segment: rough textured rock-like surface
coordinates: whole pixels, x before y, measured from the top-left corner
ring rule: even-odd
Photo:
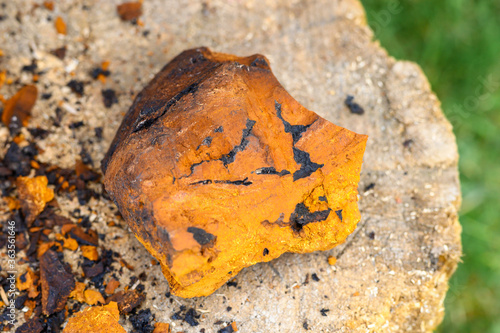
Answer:
[[[359,174],[367,138],[335,125],[302,107],[284,90],[272,73],[267,60],[261,54],[244,58],[212,52],[204,47],[183,52],[168,64],[137,97],[119,129],[103,164],[106,189],[141,242],[160,262],[173,294],[184,297],[208,296],[244,268],[259,262],[271,261],[286,252],[303,253],[329,249],[343,242],[354,229],[360,218],[357,203]]]
[[[171,324],[173,332],[217,331],[234,320],[240,332],[305,332],[304,322],[311,332],[428,332],[438,325],[443,315],[443,302],[449,279],[461,255],[460,232],[457,215],[460,199],[455,138],[423,73],[415,64],[393,60],[374,40],[361,5],[357,0],[329,0],[307,1],[269,0],[228,1],[148,0],[143,3],[142,27],[120,20],[115,7],[122,1],[59,1],[53,14],[40,8],[32,10],[33,0],[6,1],[2,13],[6,18],[0,21],[2,55],[0,64],[17,83],[1,86],[0,92],[7,100],[24,85],[32,83],[32,75],[21,70],[36,56],[38,70],[45,72],[38,79],[39,96],[50,92],[50,99],[38,99],[31,113],[30,127],[51,128],[48,136],[36,142],[42,150],[39,160],[73,168],[83,145],[95,162],[102,159],[134,97],[168,61],[184,50],[205,45],[214,50],[241,55],[264,53],[273,65],[273,71],[288,92],[303,105],[323,117],[352,131],[369,135],[359,186],[362,221],[345,243],[329,251],[306,254],[285,254],[272,262],[258,264],[242,270],[234,281],[208,297],[188,299],[173,297],[164,299],[168,288],[159,265],[151,265],[152,257],[135,238],[124,221],[116,217],[113,203],[101,197],[81,206],[75,197],[59,196],[57,200],[62,214],[70,218],[76,209],[92,221],[92,228],[105,235],[103,245],[119,253],[135,271],[123,267],[120,282],[126,286],[132,277],[146,271],[147,279],[143,282],[147,298],[141,307],[150,309],[157,321]],[[205,311],[196,328],[179,319],[170,319],[181,307]],[[90,76],[89,71],[109,60],[111,73],[104,84]],[[114,89],[119,102],[108,109],[103,104],[102,89]],[[59,14],[67,21],[67,36],[58,36],[52,24]],[[344,103],[348,94],[365,110],[363,115],[352,114]],[[78,256],[65,253],[65,262],[71,264],[75,274],[82,274]],[[0,127],[0,154],[5,155],[9,136],[6,127]],[[83,95],[74,94],[67,85],[72,79],[85,82]],[[63,46],[67,48],[64,61],[52,55],[51,51]],[[22,274],[28,267],[18,258],[17,273]],[[133,330],[131,323],[122,317],[120,321],[129,332]],[[334,267],[327,263],[329,255],[338,258]],[[102,140],[92,135],[102,127]],[[18,312],[19,326],[24,320],[22,310]],[[0,266],[6,267],[5,256],[0,256]],[[30,139],[32,134],[23,128],[23,134]],[[1,220],[9,216],[0,209]],[[69,126],[82,120],[82,127]],[[320,281],[310,278],[315,272]],[[60,127],[51,125],[58,120]]]

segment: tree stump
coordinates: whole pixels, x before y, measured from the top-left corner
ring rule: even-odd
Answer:
[[[52,22],[46,20],[47,13],[40,8],[28,14],[32,1],[22,0],[8,5],[7,11],[24,13],[22,24],[9,17],[0,28],[13,57],[7,57],[2,64],[16,70],[29,63],[34,51],[39,70],[46,70],[38,85],[47,84],[50,100],[37,100],[29,127],[48,125],[48,119],[57,117],[55,101],[59,101],[62,112],[61,126],[37,143],[43,149],[39,160],[70,167],[80,155],[82,144],[95,162],[102,159],[132,99],[161,67],[183,50],[204,45],[215,51],[247,56],[258,52],[268,57],[275,75],[291,95],[307,108],[338,125],[369,136],[359,186],[362,221],[345,243],[329,251],[306,254],[286,254],[275,260],[246,268],[230,282],[208,297],[189,299],[165,296],[169,288],[159,266],[152,264],[152,257],[128,230],[126,224],[115,216],[116,210],[112,202],[102,197],[80,207],[78,200],[65,197],[57,198],[61,211],[68,216],[78,207],[80,214],[91,216],[92,226],[105,237],[101,244],[112,249],[134,270],[124,268],[120,280],[123,286],[144,271],[146,300],[141,308],[149,308],[158,322],[170,323],[173,332],[214,332],[234,321],[241,332],[428,332],[437,327],[443,318],[443,303],[449,280],[461,256],[460,231],[457,212],[461,200],[457,167],[458,154],[451,126],[445,118],[425,76],[416,64],[393,59],[375,42],[359,0],[277,1],[229,1],[149,0],[144,2],[139,26],[120,20],[116,9],[117,1],[94,1],[83,9],[80,1],[57,3],[56,10],[67,23],[67,35],[58,37]],[[109,61],[111,73],[105,83],[92,80],[88,73],[104,61]],[[171,319],[182,307],[201,313],[197,326],[188,320]],[[86,82],[83,95],[71,91],[66,85],[72,78]],[[65,60],[59,60],[50,52],[64,45],[67,50]],[[77,272],[78,258],[66,255],[66,259]],[[102,139],[94,136],[94,130],[102,126]],[[133,329],[130,322],[121,320],[127,332]],[[6,142],[8,133],[2,127],[1,142]],[[365,113],[353,112],[354,103],[361,107]],[[82,127],[68,126],[82,120]]]

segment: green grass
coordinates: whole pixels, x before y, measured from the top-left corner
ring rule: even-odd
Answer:
[[[443,110],[454,126],[460,154],[460,176],[463,194],[463,201],[460,219],[463,229],[462,239],[464,254],[463,261],[450,282],[450,290],[445,301],[446,315],[439,332],[500,332],[500,111],[500,1],[486,0],[426,0],[400,1],[363,0],[369,22],[376,32],[376,37],[392,56],[417,62],[423,69],[442,103]],[[483,79],[491,76],[493,83],[484,85]],[[400,3],[396,7],[390,3]]]

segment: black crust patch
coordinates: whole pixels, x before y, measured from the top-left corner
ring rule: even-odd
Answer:
[[[358,104],[354,102],[354,97],[350,95],[348,95],[345,100],[344,102],[345,104],[349,109],[351,113],[360,115],[364,114],[364,109]]]
[[[193,234],[193,238],[201,245],[206,245],[214,241],[215,241],[216,237],[212,234],[211,234],[200,228],[194,227],[188,227],[187,231]]]
[[[269,250],[266,248],[264,248],[263,252],[263,256],[265,256],[269,254]]]
[[[342,213],[343,210],[341,208],[340,210],[336,210],[335,212],[339,218],[341,222],[343,222],[343,218]]]
[[[286,175],[291,174],[290,171],[286,170],[283,170],[279,172],[273,167],[263,167],[256,170],[255,171],[256,174],[262,174],[269,175],[269,174],[282,176]]]
[[[293,173],[293,180],[295,181],[299,179],[308,177],[313,173],[320,168],[324,166],[324,164],[319,164],[312,162],[310,158],[310,154],[304,151],[298,149],[294,146],[302,136],[302,133],[306,131],[312,124],[306,125],[292,125],[283,119],[281,112],[281,104],[275,101],[275,108],[277,113],[277,117],[283,122],[285,131],[287,133],[291,133],[293,141],[293,149],[294,159],[296,163],[301,165],[301,168]]]
[[[247,118],[246,127],[242,132],[242,138],[239,145],[235,146],[230,152],[226,154],[221,156],[221,158],[217,159],[223,162],[224,166],[226,166],[234,161],[237,153],[243,151],[247,146],[249,142],[247,138],[251,133],[251,131],[256,122],[256,121],[248,119]],[[190,166],[190,174],[179,177],[179,179],[190,177],[193,173],[195,167],[203,163],[210,162],[214,160],[204,160],[200,162],[195,163]],[[245,184],[248,185],[250,184]]]
[[[211,136],[207,136],[200,144],[196,149],[197,150],[202,146],[204,145],[208,147],[210,147],[210,146],[212,142],[212,138]]]
[[[329,208],[326,210],[318,211],[314,212],[310,212],[307,206],[303,203],[298,203],[295,208],[295,210],[290,216],[290,224],[292,228],[296,231],[301,231],[304,225],[315,222],[323,221],[327,219],[330,213],[331,209]]]
[[[306,152],[293,147],[294,159],[296,163],[301,165],[301,168],[295,172],[294,171],[293,177],[294,181],[295,181],[301,178],[305,178],[309,176],[313,173],[320,168],[324,166],[324,164],[319,164],[312,162],[310,158],[310,154]]]
[[[248,177],[244,178],[246,179],[233,181],[227,180],[210,180],[210,179],[198,181],[193,183],[188,184],[190,185],[206,185],[214,183],[220,184],[224,184],[239,185],[248,186],[252,184],[252,182],[248,181]]]
[[[247,146],[249,142],[247,138],[250,134],[256,122],[256,121],[248,119],[247,118],[246,127],[242,132],[242,138],[239,145],[235,146],[228,154],[223,155],[220,159],[223,163],[225,167],[226,166],[234,161],[237,152],[240,152],[244,150]]]
[[[275,107],[277,114],[278,118],[283,122],[285,131],[286,133],[290,133],[292,134],[293,142],[294,145],[301,137],[303,132],[304,132],[313,124],[305,125],[292,125],[285,120],[283,118],[281,114],[281,104],[276,101],[275,102]]]

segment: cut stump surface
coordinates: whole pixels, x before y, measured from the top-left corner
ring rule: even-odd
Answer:
[[[0,92],[7,100],[24,85],[33,83],[31,74],[21,71],[35,56],[37,63],[39,97],[50,92],[51,97],[38,98],[28,121],[30,128],[42,127],[51,131],[46,137],[37,139],[39,161],[71,169],[82,156],[82,146],[98,167],[134,97],[168,61],[184,50],[205,45],[215,51],[243,56],[259,53],[267,57],[278,80],[299,103],[335,124],[369,136],[359,184],[361,221],[346,242],[329,251],[306,254],[285,254],[275,260],[245,268],[231,281],[208,297],[189,299],[165,296],[169,289],[159,265],[154,265],[153,258],[116,215],[114,204],[102,196],[81,206],[76,198],[64,195],[55,197],[62,215],[72,217],[76,208],[92,222],[92,228],[104,237],[99,244],[120,254],[120,283],[124,286],[145,271],[146,277],[140,282],[147,297],[139,309],[150,309],[157,322],[169,323],[173,332],[216,331],[235,321],[240,332],[298,332],[308,330],[312,332],[429,332],[439,324],[444,314],[443,303],[449,280],[461,256],[460,231],[457,215],[460,200],[455,137],[425,76],[416,64],[392,59],[374,40],[361,5],[358,0],[278,1],[227,1],[150,0],[143,2],[139,25],[119,19],[116,8],[118,1],[91,1],[84,6],[78,1],[57,2],[54,16],[63,15],[67,26],[67,35],[59,35],[47,16],[50,12],[42,8],[32,9],[32,0],[6,2],[5,17],[0,23],[2,56],[0,65],[8,70],[8,77],[20,78],[19,84],[3,85]],[[65,253],[65,260],[77,275],[82,275],[78,256]],[[9,138],[8,128],[0,127],[0,154],[5,155]],[[116,93],[108,109],[102,100],[109,88]],[[64,45],[67,50],[63,61],[50,53]],[[132,331],[132,324],[122,316],[121,322],[127,331]],[[95,81],[90,74],[96,67],[101,73]],[[17,268],[21,275],[28,267],[20,263]],[[19,325],[25,321],[19,310]],[[31,133],[22,129],[27,139]],[[10,215],[2,213],[2,220]]]

